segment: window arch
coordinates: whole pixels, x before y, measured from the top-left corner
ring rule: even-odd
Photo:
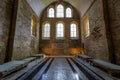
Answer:
[[[57,7],[57,8],[56,12],[57,10],[56,16],[59,17],[64,17],[64,9],[63,5],[59,4]]]
[[[66,17],[70,18],[71,16],[72,18],[72,12],[71,8],[66,8]]]
[[[71,23],[70,28],[70,37],[73,38],[78,38],[78,28],[76,23]]]
[[[54,8],[49,8],[48,13],[48,17],[54,17]]]
[[[56,38],[63,38],[64,36],[64,24],[62,23],[57,23],[56,28]]]
[[[43,38],[50,38],[50,24],[49,23],[45,23],[43,26],[43,33],[42,31],[43,35],[42,33]]]

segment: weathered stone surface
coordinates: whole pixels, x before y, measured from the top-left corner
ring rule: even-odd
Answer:
[[[38,40],[38,34],[36,37],[31,35],[31,26],[32,16],[35,15],[35,14],[31,8],[25,0],[19,0],[18,10],[17,15],[16,27],[14,40],[13,55],[12,59],[21,59],[29,56],[34,53],[38,53],[38,43],[39,45]]]
[[[85,48],[86,54],[87,54],[95,58],[99,58],[104,60],[108,60],[106,61],[110,60],[108,58],[109,54],[108,56],[108,46],[106,36],[105,25],[104,21],[103,12],[102,0],[96,0],[96,1],[91,8],[88,13],[90,26],[90,36],[88,36],[88,37],[84,39]]]
[[[79,32],[79,39],[77,40],[71,40],[69,36],[70,36],[70,24],[72,21],[76,21],[78,24],[79,31],[82,26],[80,26],[80,20],[79,15],[75,9],[73,7],[73,12],[76,12],[73,14],[73,18],[69,19],[63,18],[65,19],[56,18],[58,19],[51,19],[47,18],[47,11],[44,11],[42,16],[39,18],[41,19],[40,24],[40,34],[39,32],[39,24],[37,27],[37,37],[31,36],[31,23],[32,15],[36,15],[29,5],[26,1],[27,0],[19,0],[19,3],[17,17],[15,35],[14,39],[13,54],[12,59],[19,59],[27,57],[34,53],[38,53],[38,50],[41,49],[40,51],[47,54],[66,54],[79,53],[81,50],[81,32],[83,37],[84,33],[80,31]],[[89,10],[88,12],[90,25],[90,36],[86,38],[83,38],[82,37],[82,42],[83,41],[86,54],[87,54],[93,57],[102,59],[106,60],[110,59],[107,57],[109,56],[108,47],[106,36],[105,22],[104,20],[103,7],[102,0],[96,0],[95,2]],[[11,20],[12,10],[13,4],[12,6],[13,0],[0,0],[0,64],[4,62],[6,51],[9,33],[9,29]],[[115,56],[117,64],[120,64],[120,0],[107,0],[108,4],[108,8],[110,13],[110,24],[111,32],[113,39],[113,44]],[[63,40],[56,40],[55,35],[56,31],[55,29],[56,23],[59,21],[63,21],[65,25],[65,39]],[[42,40],[42,26],[44,22],[45,21],[49,21],[51,24],[51,36],[50,40]],[[39,40],[39,35],[40,35],[40,39]],[[39,41],[40,41],[40,46],[39,45]],[[65,3],[65,7],[67,6]],[[38,46],[41,47],[39,49]]]
[[[10,19],[11,15],[12,3],[13,0],[0,0],[0,63],[3,63],[4,62],[6,49],[8,37],[9,29],[10,21],[11,17]]]
[[[116,59],[117,64],[120,64],[120,0],[108,0],[108,3],[110,15],[111,29],[112,37],[113,37],[114,51]]]

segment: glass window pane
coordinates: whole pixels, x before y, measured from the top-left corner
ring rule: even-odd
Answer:
[[[45,38],[49,38],[50,36],[50,24],[48,23],[46,23],[43,28],[43,37]]]
[[[64,8],[60,3],[57,7],[57,17],[64,17]]]
[[[89,24],[89,19],[87,22],[88,33],[88,37],[90,35],[90,31]]]
[[[33,16],[31,22],[31,34],[32,36],[36,36],[37,34],[37,20],[35,16]]]
[[[84,33],[85,37],[88,37],[90,35],[90,31],[89,22],[89,18],[87,16],[84,22]]]
[[[64,37],[64,25],[62,23],[58,23],[56,29],[56,37]]]
[[[54,17],[54,10],[55,9],[51,8],[50,7],[48,16],[50,17]]]
[[[72,17],[72,13],[71,8],[67,8],[66,11],[66,17]]]
[[[71,24],[70,29],[70,37],[78,37],[77,30],[77,25],[75,24]]]

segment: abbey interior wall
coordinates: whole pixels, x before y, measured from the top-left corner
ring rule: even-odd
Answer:
[[[109,14],[110,19],[109,17],[110,21],[110,26],[111,24],[110,28],[111,26],[111,30],[113,41],[114,53],[115,55],[117,65],[118,64],[120,64],[120,0],[108,0],[108,8],[110,15]]]
[[[31,33],[31,25],[32,17],[33,15],[37,16],[36,15],[31,8],[27,2],[28,1],[23,0],[19,0],[19,2],[17,14],[16,27],[14,41],[13,51],[13,55],[12,59],[20,59],[25,58],[32,55],[32,54],[37,53],[38,53],[39,49],[38,50],[39,39],[38,41],[39,37],[38,35],[36,36],[32,36]],[[39,31],[39,23],[37,26],[37,35]]]
[[[109,61],[108,47],[106,35],[105,23],[104,18],[103,11],[103,7],[102,0],[96,0],[95,2],[89,10],[88,12],[84,17],[88,16],[89,18],[89,19],[90,35],[87,37],[83,37],[84,39],[83,38],[84,42],[82,43],[84,43],[85,53],[86,54],[95,58],[103,59],[104,60]],[[84,18],[82,18],[82,22],[80,23],[84,23]],[[81,33],[84,35],[84,32]],[[83,28],[85,27],[84,25]]]
[[[60,53],[69,53],[69,54],[73,53],[77,53],[81,52],[81,39],[77,40],[72,40],[69,38],[70,34],[69,30],[69,26],[68,22],[70,22],[77,19],[78,23],[81,22],[78,20],[78,16],[75,16],[78,14],[74,14],[75,18],[71,19],[65,21],[66,26],[66,36],[65,34],[66,39],[60,41],[55,39],[55,32],[54,28],[52,29],[51,40],[42,40],[40,35],[40,37],[39,36],[39,25],[38,23],[37,30],[37,37],[31,36],[31,21],[32,15],[36,15],[34,12],[25,0],[19,0],[19,4],[17,14],[16,28],[15,33],[13,50],[13,54],[12,59],[21,59],[29,56],[34,53],[38,53],[40,48],[40,51],[47,54],[52,53],[56,54]],[[88,37],[83,37],[84,33],[82,30],[82,28],[83,28],[79,23],[79,28],[82,27],[81,30],[82,32],[82,39],[85,50],[85,54],[87,54],[95,58],[103,59],[108,61],[109,59],[108,42],[107,44],[106,34],[105,23],[103,11],[103,7],[102,0],[96,0],[95,2],[89,10],[87,14],[82,18],[82,20],[81,24],[85,23],[84,22],[84,17],[87,16],[89,16],[90,28],[90,36]],[[12,4],[13,0],[0,0],[1,5],[0,6],[0,63],[4,63],[4,61],[5,57],[9,33],[9,29],[11,18]],[[117,64],[120,64],[120,43],[119,45],[120,39],[120,22],[119,24],[120,18],[120,0],[108,0],[108,7],[110,15],[110,26],[113,39],[113,44],[115,56]],[[79,37],[80,39],[81,37],[81,31]],[[39,45],[39,39],[40,38],[40,46]],[[42,31],[40,31],[40,33],[41,35]],[[42,20],[40,23],[42,24]],[[40,29],[41,30],[42,30],[41,26]],[[39,49],[38,50],[38,45],[39,47]]]
[[[4,62],[6,50],[8,38],[9,33],[9,29],[11,16],[12,2],[14,0],[0,0],[0,63],[3,63]]]
[[[40,21],[41,25],[40,23],[40,52],[48,55],[71,55],[78,54],[82,52],[81,47],[81,36],[80,32],[81,34],[80,26],[81,28],[80,23],[80,19],[79,15],[80,16],[74,7],[73,7],[67,3],[63,3],[64,8],[66,8],[68,6],[72,7],[72,13],[73,11],[72,18],[65,18],[67,17],[61,18],[48,18],[47,13],[48,7],[45,9],[44,10],[41,16]],[[70,36],[70,24],[74,21],[76,21],[78,26],[78,32],[79,38],[77,39],[71,39]],[[56,26],[57,22],[61,22],[59,21],[63,22],[64,26],[64,39],[56,39]],[[42,38],[42,31],[43,25],[45,22],[49,22],[51,26],[50,27],[50,39],[45,40],[43,39]],[[56,3],[53,3],[49,5],[52,6],[53,6],[56,10],[55,5],[56,7]]]

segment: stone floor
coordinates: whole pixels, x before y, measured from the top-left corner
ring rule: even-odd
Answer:
[[[76,60],[76,59],[69,57],[49,57],[51,58],[46,58],[43,60],[38,60],[34,61],[31,63],[25,68],[17,72],[7,76],[1,80],[118,80],[113,78],[113,77],[106,73],[92,66],[87,63],[86,63],[81,60],[80,59],[79,64]]]
[[[43,74],[42,79],[43,80],[77,80],[77,78],[71,69],[68,63],[65,58],[55,58],[50,67],[46,74]]]

